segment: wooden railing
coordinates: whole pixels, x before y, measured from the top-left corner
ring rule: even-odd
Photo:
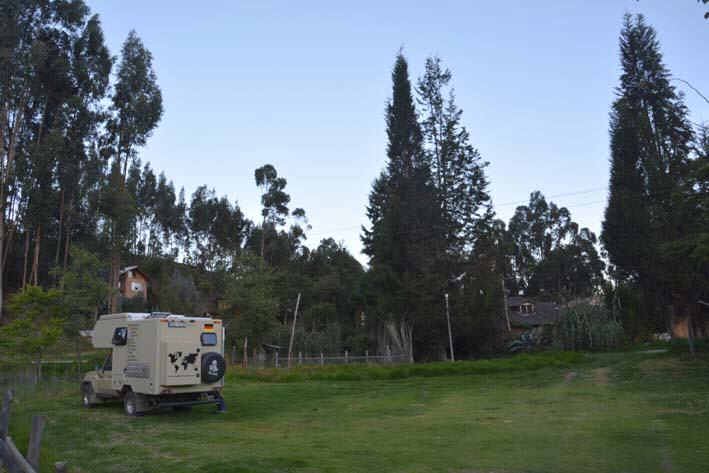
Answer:
[[[24,457],[17,448],[9,434],[9,428],[11,404],[14,394],[13,390],[9,390],[5,393],[0,411],[0,466],[2,466],[10,473],[37,473],[39,470],[40,462],[41,440],[45,421],[44,416],[36,415],[32,417],[32,424],[26,458]],[[67,462],[58,462],[54,464],[56,473],[67,473]]]

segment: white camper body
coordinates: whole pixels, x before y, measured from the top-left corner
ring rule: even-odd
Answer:
[[[111,354],[99,371],[87,374],[82,385],[86,405],[102,400],[130,397],[136,405],[131,407],[139,412],[154,407],[176,407],[211,402],[223,404],[220,392],[223,386],[226,364],[223,356],[224,346],[224,329],[220,320],[204,317],[191,317],[161,313],[118,313],[101,316],[95,325],[92,337],[94,348],[112,349]]]

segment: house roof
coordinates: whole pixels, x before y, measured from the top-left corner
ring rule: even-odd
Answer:
[[[147,275],[147,274],[140,270],[138,265],[134,265],[132,266],[128,266],[120,270],[119,275],[119,276],[123,276],[130,271],[132,271],[136,273],[139,273],[149,280],[150,279]]]
[[[553,324],[558,321],[559,313],[557,305],[552,302],[538,302],[527,298],[514,296],[506,299],[508,311],[508,317],[511,325],[515,327],[532,327]],[[515,308],[526,303],[533,304],[534,309],[533,312],[525,314],[516,311]]]

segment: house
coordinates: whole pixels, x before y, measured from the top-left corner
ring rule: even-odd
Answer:
[[[147,300],[148,278],[143,272],[139,270],[138,266],[128,266],[120,271],[119,280],[119,289],[121,296],[127,299],[131,299],[140,296],[145,300]]]
[[[555,324],[559,319],[559,308],[557,304],[552,302],[538,302],[528,298],[516,296],[506,298],[506,317],[512,330],[518,332],[522,332],[534,328]]]
[[[692,316],[692,330],[694,338],[709,338],[709,303],[703,301],[699,301],[699,310]],[[673,318],[672,323],[672,338],[688,338],[690,329],[689,321],[691,320],[686,316],[678,316]]]

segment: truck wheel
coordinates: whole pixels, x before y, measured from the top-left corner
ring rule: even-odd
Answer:
[[[91,402],[92,390],[90,383],[84,383],[81,388],[82,402],[82,406],[85,408],[92,408],[95,404]]]
[[[129,391],[124,397],[124,414],[129,417],[136,416],[141,416],[143,413],[138,411],[138,395],[131,391]]]

